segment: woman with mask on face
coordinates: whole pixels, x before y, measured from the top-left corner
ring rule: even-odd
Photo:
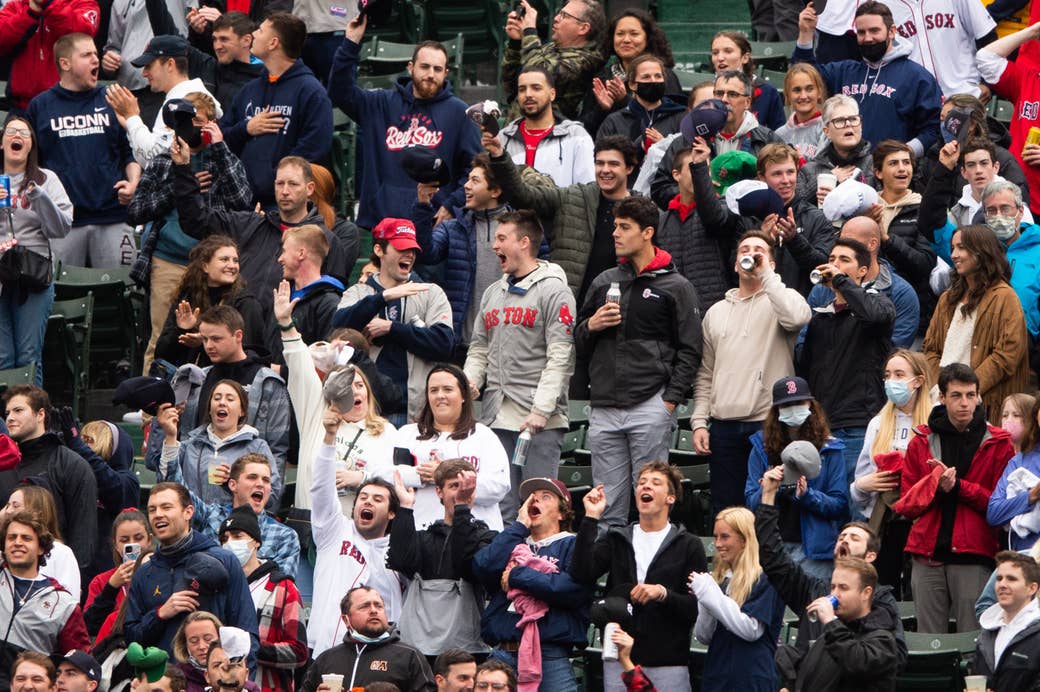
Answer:
[[[39,167],[35,133],[27,119],[13,114],[5,121],[0,139],[0,172],[10,179],[9,190],[0,185],[0,370],[36,364],[35,384],[42,384],[42,348],[48,319],[54,298],[51,240],[65,237],[70,231],[74,207],[56,173]]]
[[[263,542],[256,514],[249,505],[242,505],[232,511],[222,523],[218,535],[223,547],[235,555],[243,569],[257,613],[259,648],[257,655],[257,670],[253,679],[259,682],[262,692],[292,692],[294,670],[306,664],[309,655],[300,594],[293,580],[281,571],[275,561],[259,559],[257,553]]]
[[[818,451],[820,458],[820,472],[815,478],[810,479],[803,475],[793,484],[782,484],[776,496],[776,505],[779,511],[779,525],[786,551],[807,573],[829,580],[833,565],[833,552],[839,528],[849,515],[843,441],[832,437],[825,413],[809,391],[808,383],[801,377],[785,377],[773,384],[773,404],[760,431],[751,436],[752,449],[748,464],[748,478],[745,488],[746,507],[753,511],[761,502],[760,480],[768,469],[782,464],[781,453],[794,440],[808,441]]]
[[[987,513],[987,521],[991,526],[1008,528],[1008,548],[1023,551],[1040,544],[1040,396],[1034,400],[1025,418],[1025,430],[1021,443],[1021,451],[1009,460],[1002,475],[990,497]]]
[[[878,571],[880,583],[893,587],[897,600],[902,593],[903,551],[912,522],[896,514],[890,507],[898,498],[900,486],[899,467],[915,426],[926,425],[933,406],[929,393],[932,383],[923,354],[906,350],[897,350],[888,358],[884,373],[887,402],[867,426],[863,447],[857,462],[854,481],[849,488],[853,510],[863,515],[881,540],[882,548],[874,564]]]
[[[777,670],[773,660],[784,613],[784,602],[770,583],[760,564],[754,514],[744,507],[730,507],[718,513],[714,527],[715,558],[713,573],[691,573],[689,590],[697,596],[698,614],[693,635],[702,643],[709,645],[701,689],[708,692],[738,689],[744,692],[771,692],[778,687]],[[741,665],[732,665],[738,659]]]
[[[223,624],[217,616],[207,611],[193,611],[187,615],[174,636],[172,644],[174,662],[169,663],[180,669],[186,679],[185,692],[205,692],[210,689],[205,676],[210,644],[219,640],[219,631]],[[259,692],[260,688],[253,681],[247,681],[243,689],[249,692]]]
[[[1017,453],[1023,452],[1022,443],[1029,424],[1029,417],[1037,398],[1034,395],[1022,393],[1008,395],[1003,401],[1000,422],[1000,427],[1010,433]]]

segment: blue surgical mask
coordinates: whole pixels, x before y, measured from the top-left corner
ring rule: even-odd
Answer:
[[[886,396],[895,406],[899,407],[905,405],[911,398],[914,391],[909,386],[910,380],[902,380],[886,379],[884,383],[884,388]]]
[[[789,427],[796,428],[801,426],[807,419],[811,413],[809,403],[800,402],[795,404],[779,407],[779,412],[778,417],[781,423]]]
[[[369,644],[378,643],[389,639],[391,634],[389,630],[386,631],[377,637],[369,637],[361,634],[351,629],[350,633],[352,638],[358,641]]]
[[[253,550],[249,540],[229,540],[225,542],[223,547],[234,555],[241,565],[245,565],[251,558]]]

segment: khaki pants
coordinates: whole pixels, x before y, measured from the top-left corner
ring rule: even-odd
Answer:
[[[153,256],[152,261],[150,280],[150,300],[149,305],[151,320],[151,333],[145,353],[143,363],[143,373],[147,374],[153,360],[157,340],[162,331],[182,277],[188,268]]]

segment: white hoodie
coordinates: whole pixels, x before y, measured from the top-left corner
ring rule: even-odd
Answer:
[[[1004,612],[999,603],[996,603],[985,610],[979,619],[982,628],[988,630],[998,630],[996,636],[994,644],[994,671],[998,667],[1003,653],[1008,645],[1016,635],[1040,618],[1040,602],[1034,597],[1026,606],[1022,608],[1010,622],[1004,623]]]
[[[161,107],[151,130],[139,115],[132,116],[127,119],[127,134],[134,158],[144,169],[155,156],[169,150],[173,137],[173,131],[168,128],[163,121]],[[194,92],[204,93],[214,100],[216,111],[216,119],[220,119],[223,114],[221,104],[207,89],[201,79],[195,78],[178,83],[165,94],[164,104],[173,99],[180,99]]]

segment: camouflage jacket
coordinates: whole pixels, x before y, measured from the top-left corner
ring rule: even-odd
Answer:
[[[542,44],[535,31],[525,31],[521,41],[509,40],[506,48],[502,70],[503,83],[510,99],[514,100],[507,117],[511,120],[521,115],[515,100],[518,73],[525,67],[543,67],[553,75],[556,92],[555,106],[564,117],[575,120],[587,92],[591,87],[591,80],[602,67],[605,61],[597,45],[591,42],[577,47],[561,48],[551,41]]]

